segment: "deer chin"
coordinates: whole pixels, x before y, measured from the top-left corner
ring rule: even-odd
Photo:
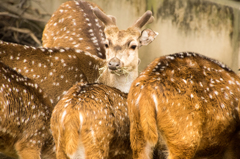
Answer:
[[[119,75],[117,76],[125,75],[129,74],[129,70],[128,72],[127,67],[120,67],[116,70],[110,70],[108,71],[112,74]]]

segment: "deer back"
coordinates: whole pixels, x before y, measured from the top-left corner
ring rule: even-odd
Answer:
[[[106,58],[104,44],[103,46],[102,42],[105,38],[105,36],[103,32],[104,26],[101,21],[99,21],[93,13],[92,9],[95,7],[101,8],[95,4],[91,2],[81,1],[69,1],[62,4],[58,9],[52,16],[46,25],[44,30],[42,39],[44,47],[68,47],[90,52],[92,54],[104,59]]]
[[[99,75],[98,68],[104,64],[104,60],[101,59],[96,56],[89,54],[91,53],[84,52],[80,50],[71,49],[55,48],[50,49],[48,48],[37,48],[2,42],[0,44],[0,60],[11,67],[15,70],[23,75],[28,77],[34,80],[46,93],[50,98],[50,100],[54,106],[64,93],[74,84],[78,82],[95,82]]]
[[[163,143],[165,143],[169,149],[169,156],[174,156],[191,158],[196,157],[205,157],[218,154],[222,154],[223,150],[227,147],[234,135],[239,125],[239,116],[240,80],[238,76],[230,69],[225,65],[215,60],[211,59],[199,54],[188,52],[183,53],[179,53],[161,57],[154,60],[141,74],[132,84],[128,97],[128,106],[131,129],[131,141],[135,154],[141,154],[142,150],[135,146],[142,142],[145,147],[147,142],[150,147],[156,145],[160,137],[163,138]],[[141,139],[141,131],[145,133],[142,141]],[[140,125],[140,128],[136,127]]]
[[[127,94],[123,93],[117,89],[101,84],[86,84],[80,83],[73,86],[59,102],[54,109],[51,120],[51,127],[54,139],[56,145],[60,145],[57,148],[57,158],[63,158],[67,156],[69,157],[77,155],[78,149],[80,153],[78,157],[83,156],[87,158],[112,158],[121,155],[125,156],[125,158],[131,157],[131,152],[129,138],[129,120],[127,114],[127,108],[126,104]]]
[[[50,132],[50,119],[53,107],[49,99],[39,85],[32,80],[18,73],[1,62],[0,63],[0,71],[1,75],[0,80],[1,85],[0,88],[0,139],[1,144],[0,147],[0,152],[12,157],[29,158],[40,158],[40,153],[43,158],[47,156],[50,158],[56,158],[53,150],[54,144],[52,136]]]

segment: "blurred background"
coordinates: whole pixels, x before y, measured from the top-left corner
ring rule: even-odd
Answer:
[[[107,14],[114,15],[117,19],[117,24],[120,29],[125,29],[133,24],[137,18],[143,14],[147,10],[151,10],[155,18],[155,22],[147,26],[160,34],[149,46],[143,46],[140,50],[140,59],[141,57],[140,71],[144,69],[147,65],[157,57],[164,55],[179,52],[190,51],[203,54],[218,60],[226,64],[236,72],[238,72],[240,61],[240,48],[239,44],[240,38],[240,0],[155,0],[89,0],[99,5]],[[35,46],[41,46],[41,36],[45,25],[50,18],[52,13],[63,3],[68,0],[0,0],[0,40]]]

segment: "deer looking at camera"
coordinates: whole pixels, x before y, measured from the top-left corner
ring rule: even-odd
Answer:
[[[141,28],[147,23],[152,23],[153,19],[151,11],[147,11],[141,18],[139,18],[135,24],[126,30],[119,30],[116,24],[116,20],[114,17],[110,17],[105,14],[96,7],[94,10],[95,15],[105,24],[105,29],[104,31],[106,38],[105,42],[104,42],[106,50],[106,59],[107,65],[105,69],[100,77],[99,81],[109,86],[115,87],[126,93],[128,92],[132,82],[138,75],[138,64],[139,60],[138,55],[138,49],[143,45],[147,45],[153,41],[156,37],[158,33],[155,32],[150,29],[146,29],[141,32]]]
[[[130,121],[130,137],[133,154],[133,159],[144,159],[151,158],[152,152],[152,148],[156,146],[160,148],[166,146],[168,150],[168,159],[178,159],[182,158],[189,159],[209,158],[213,159],[220,158],[229,158],[233,157],[228,147],[239,129],[240,85],[240,79],[233,71],[217,61],[195,53],[187,52],[183,53],[179,53],[161,57],[156,59],[150,64],[132,84],[128,96],[128,113]]]
[[[27,159],[56,159],[55,155],[54,142],[50,130],[50,118],[52,113],[53,107],[49,99],[44,92],[39,86],[38,84],[26,77],[18,73],[12,69],[1,62],[0,63],[0,84],[0,129],[0,152],[8,156],[16,158]]]
[[[73,48],[82,50],[90,53],[104,59],[106,58],[105,54],[105,50],[104,46],[102,42],[105,40],[105,36],[103,32],[104,26],[101,21],[100,22],[91,10],[95,7],[101,8],[95,4],[91,2],[81,1],[74,1],[70,1],[63,3],[53,15],[46,25],[44,30],[42,39],[43,43],[43,47],[56,47]]]
[[[56,147],[57,159],[76,158],[132,158],[129,137],[129,120],[127,114],[127,109],[126,102],[127,96],[124,92],[128,92],[131,83],[138,75],[138,48],[142,45],[147,45],[155,38],[156,33],[149,29],[141,31],[141,28],[147,23],[153,20],[152,14],[149,10],[139,18],[135,24],[126,30],[119,30],[115,24],[116,22],[115,18],[107,16],[96,7],[94,10],[95,15],[105,24],[105,35],[107,40],[105,41],[106,53],[107,69],[103,71],[103,75],[99,78],[107,85],[97,84],[88,84],[80,83],[73,86],[63,98],[59,102],[54,109],[51,120],[51,127]],[[119,89],[112,88],[114,87]]]

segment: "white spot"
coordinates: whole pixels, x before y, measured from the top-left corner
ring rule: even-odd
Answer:
[[[199,104],[196,104],[195,107],[197,109],[199,109]]]
[[[193,94],[190,95],[192,99],[194,96]]]
[[[80,125],[80,130],[82,127],[83,121],[83,117],[81,113],[79,113]]]
[[[221,103],[221,108],[225,108],[225,104],[223,103]]]
[[[66,110],[62,113],[61,122],[62,123],[63,123],[66,113],[67,113]]]
[[[158,102],[157,98],[155,94],[152,95],[155,105],[156,111],[157,113],[158,111]]]
[[[137,99],[135,103],[135,104],[138,108],[139,101],[141,97],[141,94],[139,94]]]

